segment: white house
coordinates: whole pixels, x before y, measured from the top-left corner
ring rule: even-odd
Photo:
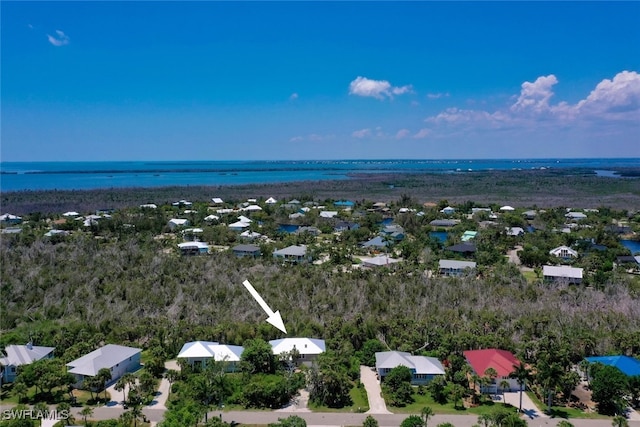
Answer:
[[[67,217],[77,217],[81,215],[77,212],[73,211],[69,211],[64,213],[63,212],[62,216]]]
[[[212,199],[212,203],[215,204],[224,204],[223,199],[215,197],[213,198]]]
[[[321,339],[305,338],[286,338],[269,341],[275,355],[280,355],[284,353],[290,353],[295,350],[298,354],[297,362],[308,366],[316,359],[318,355],[326,351],[325,341]]]
[[[568,259],[577,258],[578,256],[578,252],[566,246],[559,246],[549,251],[549,254],[562,259]]]
[[[100,370],[104,368],[109,369],[111,373],[111,379],[106,385],[114,383],[123,375],[128,372],[132,372],[140,369],[140,363],[141,349],[118,345],[108,344],[94,351],[71,362],[66,364],[69,373],[73,374],[76,378],[76,387],[81,387],[85,378],[97,375]]]
[[[152,203],[148,203],[146,204],[141,204],[139,207],[142,209],[157,209],[157,205]]]
[[[179,227],[188,226],[189,224],[189,220],[187,219],[173,218],[168,221],[168,225],[170,229],[172,231]]]
[[[262,208],[259,206],[255,204],[251,204],[243,208],[244,211],[250,211],[248,212],[255,211],[262,211]]]
[[[277,202],[276,198],[270,197],[265,201],[265,204],[270,204],[268,205],[276,204]]]
[[[217,221],[221,218],[220,217],[216,215],[210,214],[203,219],[208,222]]]
[[[380,267],[385,266],[389,266],[393,264],[401,262],[403,260],[399,259],[393,258],[383,254],[372,258],[363,258],[362,263],[363,267],[372,268]]]
[[[273,257],[281,259],[286,262],[297,263],[302,263],[310,261],[310,256],[307,256],[307,249],[306,245],[293,245],[273,252]]]
[[[440,210],[441,213],[448,215],[455,213],[455,208],[451,207],[452,206],[448,206]]]
[[[549,281],[565,282],[575,284],[581,284],[583,277],[583,268],[576,268],[568,266],[554,266],[544,265],[543,268],[543,274],[544,280]]]
[[[440,259],[438,269],[439,274],[446,276],[462,276],[466,274],[470,273],[474,271],[476,267],[476,262],[468,261],[451,260],[445,259]]]
[[[512,236],[516,237],[519,236],[523,236],[525,233],[524,229],[521,227],[507,227],[506,230],[506,235],[508,236]]]
[[[434,357],[418,356],[411,355],[410,353],[397,351],[388,351],[384,352],[375,352],[376,366],[376,370],[381,382],[384,381],[384,377],[394,368],[400,366],[404,366],[410,369],[412,375],[411,384],[415,385],[426,384],[433,380],[436,376],[445,375],[444,367],[438,359]]]
[[[31,342],[24,345],[8,345],[5,349],[6,356],[0,358],[0,363],[2,364],[3,370],[0,383],[9,383],[14,381],[17,375],[17,371],[19,366],[27,365],[42,359],[48,359],[53,358],[54,347],[33,346]]]
[[[587,215],[581,212],[577,212],[571,211],[566,214],[565,215],[566,218],[575,221],[585,219],[587,218]]]
[[[339,212],[335,211],[321,211],[319,215],[322,218],[332,218],[337,216]]]
[[[241,359],[245,347],[233,345],[224,345],[217,342],[201,341],[196,341],[185,343],[182,348],[177,357],[179,359],[185,359],[192,367],[197,368],[204,366],[208,361],[213,359],[218,362],[227,362],[226,368],[227,372],[235,372]]]
[[[192,204],[192,202],[187,201],[183,199],[172,203],[173,206],[191,206]]]
[[[507,211],[513,211],[516,209],[511,206],[507,205],[500,207],[500,211],[506,212]]]

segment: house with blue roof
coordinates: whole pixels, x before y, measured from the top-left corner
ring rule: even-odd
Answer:
[[[640,360],[635,358],[623,355],[617,355],[613,356],[594,356],[584,358],[591,363],[601,363],[608,366],[613,366],[619,369],[623,373],[628,376],[640,376]]]

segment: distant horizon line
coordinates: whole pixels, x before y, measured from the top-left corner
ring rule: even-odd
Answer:
[[[633,156],[629,157],[504,157],[468,158],[347,158],[325,159],[221,159],[206,159],[208,160],[184,159],[179,160],[175,159],[156,160],[152,159],[126,160],[20,160],[16,161],[10,160],[6,161],[2,160],[0,164],[21,163],[112,163],[116,162],[125,163],[150,162],[157,163],[169,163],[188,162],[192,163],[223,162],[328,162],[351,161],[384,161],[388,162],[399,161],[407,162],[414,161],[490,161],[527,161],[532,160],[536,161],[549,160],[631,160],[638,159],[640,162],[640,157]]]

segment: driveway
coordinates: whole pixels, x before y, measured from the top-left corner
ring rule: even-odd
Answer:
[[[391,412],[387,410],[386,405],[381,393],[381,388],[375,372],[372,368],[364,366],[360,366],[360,380],[364,386],[367,393],[369,405],[369,409],[365,414],[391,414]]]
[[[522,410],[524,415],[530,420],[538,419],[543,418],[549,418],[549,416],[547,415],[536,406],[526,393],[522,393]],[[504,403],[510,404],[516,408],[520,407],[519,406],[520,392],[504,392]],[[503,395],[496,395],[497,398],[501,400]]]

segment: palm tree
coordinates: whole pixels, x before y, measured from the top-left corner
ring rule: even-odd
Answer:
[[[127,383],[124,378],[125,377],[120,377],[114,386],[115,391],[122,391],[123,393],[123,403],[126,402],[126,389]]]
[[[514,370],[508,377],[516,379],[520,389],[519,393],[519,412],[522,412],[522,396],[523,392],[526,387],[526,383],[531,377],[531,372],[522,362],[518,365],[514,365]]]
[[[616,415],[613,419],[612,422],[612,426],[615,427],[629,427],[629,425],[628,421],[624,416],[620,415]]]
[[[423,421],[423,427],[427,427],[428,419],[432,416],[434,415],[433,409],[431,407],[427,406],[422,408],[421,412],[421,416]]]
[[[86,427],[88,425],[87,420],[87,418],[93,415],[93,410],[90,406],[86,406],[81,409],[80,414],[83,418],[83,420]]]
[[[67,402],[61,402],[57,407],[56,409],[58,414],[65,414],[67,415],[64,421],[66,425],[71,425],[75,423],[75,419],[71,411],[71,405]]]
[[[165,377],[169,383],[169,391],[168,395],[170,395],[171,391],[171,387],[174,382],[180,377],[180,373],[176,370],[170,369],[165,372]]]

